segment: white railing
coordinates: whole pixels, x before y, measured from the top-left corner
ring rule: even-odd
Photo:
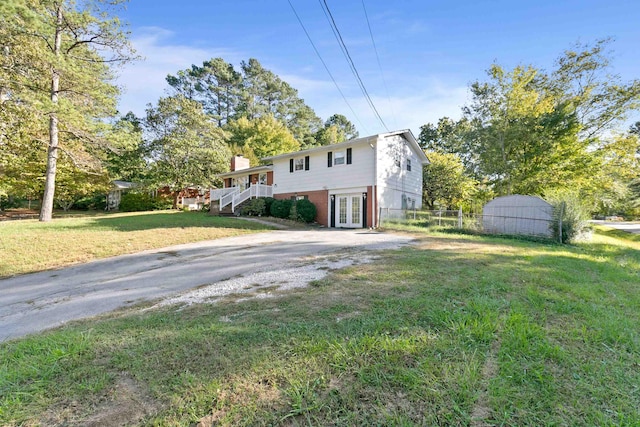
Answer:
[[[230,187],[234,190],[229,192],[221,197],[220,198],[219,209],[221,210],[226,206],[232,203],[235,195],[239,193],[239,188],[237,187]]]
[[[226,187],[228,188],[216,189],[211,189],[210,192],[210,200],[218,200],[229,193],[237,191],[239,189],[236,187]]]
[[[228,205],[231,204],[232,208],[232,212],[234,212],[236,207],[241,203],[251,198],[264,197],[272,197],[273,193],[273,189],[272,186],[261,184],[255,184],[240,192],[239,187],[232,187],[216,190],[211,190],[210,200],[220,199],[219,208],[221,210]]]
[[[247,200],[251,198],[264,197],[272,197],[273,191],[272,186],[261,184],[254,184],[242,192],[234,196],[232,202],[232,212],[234,212],[236,206]]]

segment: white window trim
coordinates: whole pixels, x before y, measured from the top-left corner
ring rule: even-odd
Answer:
[[[337,151],[333,153],[333,164],[334,166],[338,166],[345,165],[346,163],[346,151]],[[339,157],[342,161],[343,162],[339,163],[337,161]]]

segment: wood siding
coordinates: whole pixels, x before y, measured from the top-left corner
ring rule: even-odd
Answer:
[[[309,170],[300,170],[291,172],[290,162],[305,156],[295,156],[279,158],[274,160],[273,169],[275,180],[274,194],[285,193],[298,193],[310,191],[367,186],[373,185],[374,179],[374,155],[375,151],[367,142],[351,146],[351,164],[347,164],[347,149],[338,150],[344,153],[345,164],[334,164],[328,168],[328,155],[326,151],[322,151],[309,154]],[[335,158],[335,150],[333,153]]]
[[[402,209],[403,194],[407,200],[415,201],[416,210],[422,207],[422,164],[419,156],[413,150],[408,142],[400,135],[379,138],[377,148],[377,167],[378,199],[380,208]],[[407,160],[411,160],[411,170],[407,171]]]

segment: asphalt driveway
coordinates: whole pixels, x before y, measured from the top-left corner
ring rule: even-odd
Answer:
[[[623,231],[635,234],[640,234],[640,222],[632,222],[610,221],[596,221],[591,222],[598,224],[617,229]]]
[[[154,300],[234,277],[281,267],[294,263],[307,256],[349,250],[375,250],[392,248],[408,244],[411,239],[405,236],[365,230],[324,230],[283,230],[176,246],[106,259],[66,268],[19,276],[0,281],[0,342],[59,326],[69,321],[91,317],[141,302]]]

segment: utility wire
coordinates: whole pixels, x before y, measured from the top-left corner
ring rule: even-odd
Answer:
[[[391,100],[388,88],[378,52],[377,49],[369,19],[364,0],[362,0],[362,4],[370,35],[376,56],[377,61],[381,75],[383,83],[391,111],[396,129],[398,125],[397,122],[397,117],[394,110]]]
[[[341,95],[343,99],[355,118],[360,124],[365,133],[368,133],[368,131],[350,104],[342,91],[336,81],[315,45],[302,21],[293,5],[290,0],[287,0],[293,12],[301,26],[314,50],[337,89]]]
[[[350,55],[335,21],[326,0],[319,0],[320,4],[323,8],[326,17],[330,24],[345,57],[357,81],[364,96],[372,110],[384,128],[388,131],[389,130],[374,104],[364,84]]]

